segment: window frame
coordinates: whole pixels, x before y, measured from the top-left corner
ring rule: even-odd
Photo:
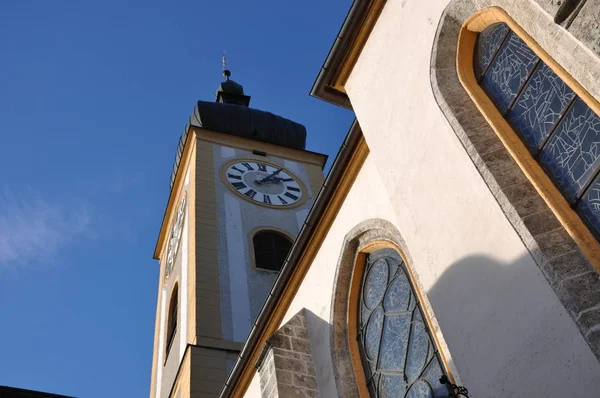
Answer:
[[[474,14],[463,25],[460,31],[458,40],[456,66],[459,80],[466,91],[512,157],[539,194],[584,254],[596,271],[600,273],[600,244],[554,183],[551,178],[532,155],[519,135],[496,107],[492,100],[479,84],[476,78],[473,65],[477,35],[487,27],[498,22],[505,22],[513,32],[524,41],[539,58],[570,87],[579,98],[593,111],[600,115],[600,104],[559,64],[536,42],[500,7],[490,7],[481,10]]]

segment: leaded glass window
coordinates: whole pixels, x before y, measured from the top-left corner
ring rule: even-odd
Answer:
[[[525,42],[504,23],[497,23],[488,27],[477,36],[474,59],[474,73],[480,85],[559,189],[565,198],[600,242],[600,117],[545,63],[529,48]]]
[[[360,303],[358,310],[359,327],[358,340],[367,383],[372,397],[405,397],[409,398],[434,397],[450,397],[448,389],[439,382],[439,378],[446,373],[428,325],[404,262],[397,251],[390,249],[382,249],[370,254],[367,258],[361,286]]]

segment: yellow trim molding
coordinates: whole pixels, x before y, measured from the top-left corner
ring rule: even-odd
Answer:
[[[285,315],[314,259],[330,228],[333,223],[369,152],[368,146],[362,136],[349,162],[346,170],[316,227],[304,252],[293,270],[288,285],[277,302],[266,325],[256,343],[251,349],[247,364],[255,364],[265,343],[279,328]],[[256,371],[254,367],[250,365],[243,369],[236,385],[232,387],[231,397],[243,397]]]
[[[173,208],[180,201],[178,201],[185,179],[185,175],[190,163],[191,155],[194,146],[189,143],[194,142],[196,137],[193,129],[191,127],[185,142],[180,164],[177,173],[168,201],[154,253],[154,259],[160,259],[166,247],[168,232],[168,227],[171,223],[174,215]]]
[[[467,92],[506,148],[540,195],[546,202],[557,218],[585,255],[596,271],[600,274],[600,245],[578,215],[570,206],[558,189],[527,149],[525,145],[498,110],[477,82],[473,68],[475,44],[478,33],[493,23],[505,22],[539,57],[546,64],[596,113],[600,115],[600,104],[542,48],[502,9],[498,7],[491,7],[479,11],[463,24],[459,37],[457,53],[457,70],[459,79]]]

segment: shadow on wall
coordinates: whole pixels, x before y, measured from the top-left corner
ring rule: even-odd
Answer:
[[[427,295],[461,380],[474,396],[587,396],[597,381],[598,363],[573,321],[529,253],[525,253],[511,263],[504,263],[486,256],[470,256],[456,262],[447,269],[429,291]]]
[[[471,256],[458,261],[448,268],[427,294],[430,303],[461,380],[473,397],[546,396],[587,396],[598,380],[599,368],[598,363],[570,317],[529,254],[525,254],[509,264],[483,256]],[[306,317],[319,386],[323,396],[338,396],[334,377],[330,343],[332,324],[306,309]],[[339,369],[341,374],[347,374],[353,369]]]

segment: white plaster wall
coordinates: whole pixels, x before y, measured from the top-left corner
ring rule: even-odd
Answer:
[[[426,291],[443,333],[461,380],[475,396],[597,396],[600,366],[483,181],[435,102],[430,85],[429,66],[435,30],[447,0],[430,0],[425,8],[420,0],[388,1],[353,71],[346,88],[388,195],[395,219],[413,258],[413,265]]]
[[[260,380],[258,376],[257,378],[258,372],[255,377],[252,380],[249,386],[244,395],[245,398],[262,398],[260,383]]]

